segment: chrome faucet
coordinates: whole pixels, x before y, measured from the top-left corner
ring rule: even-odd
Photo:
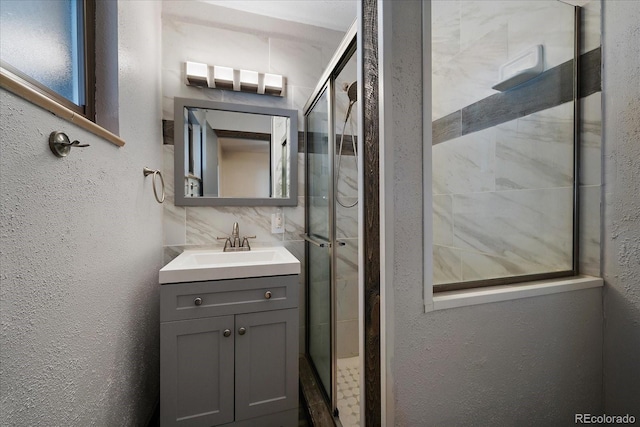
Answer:
[[[232,233],[231,236],[233,240],[232,248],[233,247],[238,247],[242,245],[240,245],[239,230],[239,226],[238,222],[234,222],[232,229]]]
[[[225,237],[217,237],[218,240],[225,240],[223,252],[232,251],[247,251],[251,250],[251,248],[248,239],[255,238],[257,236],[245,236],[241,241],[239,234],[239,226],[238,222],[234,222],[232,230],[231,236]]]

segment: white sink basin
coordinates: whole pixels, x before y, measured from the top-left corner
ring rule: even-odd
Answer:
[[[239,252],[222,252],[222,250],[186,250],[159,271],[159,280],[161,284],[198,281],[214,280],[296,274],[300,274],[300,261],[283,247],[270,247],[268,248],[255,248],[249,251]]]

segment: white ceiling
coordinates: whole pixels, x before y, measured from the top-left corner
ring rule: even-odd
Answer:
[[[356,10],[357,0],[200,0],[208,3],[239,10],[281,19],[330,29],[345,32],[356,18]]]

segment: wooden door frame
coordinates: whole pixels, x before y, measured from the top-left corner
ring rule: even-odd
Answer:
[[[359,34],[361,38],[360,44],[362,55],[362,87],[363,97],[361,122],[362,126],[362,187],[362,239],[363,299],[362,303],[363,311],[363,373],[360,377],[364,379],[362,395],[365,410],[363,416],[364,426],[380,426],[382,422],[381,413],[381,333],[380,316],[381,310],[380,287],[380,179],[379,161],[380,157],[379,100],[378,23],[378,0],[362,0],[361,22]]]

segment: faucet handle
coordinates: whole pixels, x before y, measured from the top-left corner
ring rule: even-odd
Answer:
[[[242,242],[241,247],[245,247],[245,243],[246,245],[246,247],[250,250],[251,248],[248,239],[254,239],[256,238],[255,234],[254,236],[246,236],[244,237]]]
[[[232,229],[232,236],[234,237],[238,237],[239,235],[239,226],[238,222],[234,222]]]
[[[223,252],[226,252],[228,248],[233,246],[231,242],[230,237],[217,237],[217,240],[225,240],[224,249],[223,247]]]

